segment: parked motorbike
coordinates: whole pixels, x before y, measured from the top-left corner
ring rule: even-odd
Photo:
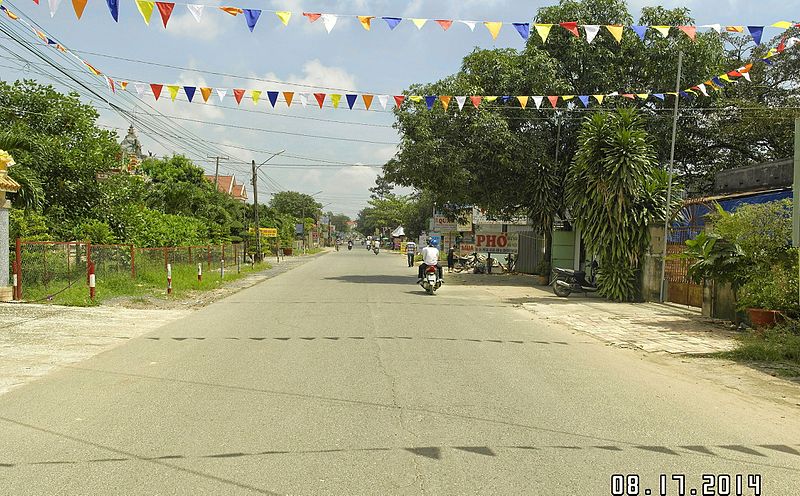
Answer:
[[[428,266],[424,269],[424,273],[423,278],[420,284],[426,291],[428,294],[433,295],[437,289],[441,288],[442,282],[438,276],[438,270],[437,266],[433,265],[434,266]]]
[[[598,265],[596,261],[591,261],[590,268],[589,279],[586,278],[587,274],[585,271],[576,271],[569,269],[553,268],[553,278],[551,285],[555,294],[560,297],[567,297],[572,293],[591,293],[597,291],[596,276]]]

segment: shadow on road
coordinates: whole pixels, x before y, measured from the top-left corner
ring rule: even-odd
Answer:
[[[331,280],[350,283],[379,284],[387,284],[391,285],[404,284],[413,284],[416,280],[413,275],[405,276],[399,276],[383,274],[365,275],[359,274],[357,275],[345,275],[325,278],[325,280]]]

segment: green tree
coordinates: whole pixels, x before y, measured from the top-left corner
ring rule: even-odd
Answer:
[[[271,199],[269,204],[277,213],[291,215],[298,219],[305,217],[309,217],[318,220],[321,213],[322,205],[309,195],[293,191],[284,191],[275,194]]]

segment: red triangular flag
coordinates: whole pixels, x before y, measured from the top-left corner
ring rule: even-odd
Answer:
[[[155,98],[157,101],[160,96],[163,86],[162,84],[150,84],[150,86]]]
[[[559,97],[557,96],[549,96],[547,97],[553,108],[556,108],[558,101]]]
[[[326,95],[325,93],[314,93],[314,97],[315,97],[321,109],[323,106]]]
[[[626,98],[630,99],[635,100],[635,95],[633,94],[622,94],[623,97]]]
[[[481,96],[471,96],[470,99],[475,108],[478,108],[481,102],[482,98]]]
[[[578,29],[578,23],[576,22],[563,22],[559,24],[561,25],[560,26],[568,31],[576,37],[580,37],[580,35]]]
[[[743,74],[738,71],[736,71],[735,70],[727,73],[728,76],[735,77],[741,77],[742,75]]]
[[[312,23],[314,22],[320,18],[322,14],[318,13],[309,13],[303,12],[303,16],[307,17],[310,20],[308,21]]]
[[[33,0],[35,4],[39,5],[39,0]]]
[[[447,30],[452,26],[453,22],[452,20],[435,20],[435,22],[441,26],[443,30]]]
[[[239,105],[245,93],[245,89],[233,89],[234,96],[238,106],[238,103]]]
[[[694,26],[678,26],[678,29],[683,32],[693,41],[695,41],[696,37],[696,27]]]
[[[403,103],[406,97],[403,95],[398,95],[393,97],[396,103],[397,108],[401,108],[400,107]]]
[[[776,49],[778,53],[782,53],[785,49],[786,44],[785,46],[786,37],[784,35],[781,40],[779,44]]]
[[[174,3],[160,2],[155,2],[161,16],[164,27],[166,28],[172,12],[174,8],[175,4]]]

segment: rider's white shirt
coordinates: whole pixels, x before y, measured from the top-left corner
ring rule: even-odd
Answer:
[[[427,265],[437,265],[439,257],[439,249],[429,246],[422,249],[423,262]]]

